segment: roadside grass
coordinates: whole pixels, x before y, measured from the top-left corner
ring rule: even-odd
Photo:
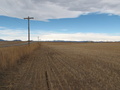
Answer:
[[[21,59],[26,57],[30,55],[30,53],[31,53],[36,49],[40,47],[40,43],[32,43],[32,45],[31,43],[29,47],[28,45],[16,46],[8,47],[0,48],[0,71],[3,70],[4,70],[13,66],[17,64]]]
[[[11,45],[15,44],[26,43],[26,41],[0,41],[0,47],[7,45]]]

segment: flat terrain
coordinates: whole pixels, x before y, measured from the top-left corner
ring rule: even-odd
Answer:
[[[0,41],[0,45],[6,45],[15,44],[22,43],[26,43],[23,41]]]
[[[49,42],[47,43],[42,43],[41,47],[33,53],[27,58],[26,58],[20,61],[23,63],[20,63],[15,67],[5,71],[0,74],[0,81],[1,79],[0,86],[0,90],[120,90],[120,43],[58,43],[60,42],[54,43]]]
[[[25,41],[0,41],[0,47],[4,47],[5,45],[5,47],[15,45],[19,44],[28,43]]]

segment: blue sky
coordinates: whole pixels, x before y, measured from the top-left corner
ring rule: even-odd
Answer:
[[[86,33],[102,33],[115,34],[120,33],[120,16],[114,15],[104,14],[100,14],[92,13],[94,14],[83,15],[76,18],[72,18],[58,19],[50,19],[48,22],[42,21],[31,20],[30,23],[31,21],[31,29],[32,31],[41,30],[46,32],[50,32],[53,31],[51,32],[62,33],[79,33],[77,32]],[[27,30],[27,20],[14,18],[5,16],[0,16],[0,23],[1,27],[4,27],[15,30],[16,29]]]
[[[23,3],[22,0],[17,3],[19,5],[17,10],[14,6],[11,8],[12,10],[9,9],[9,5],[11,4],[15,5],[13,3],[6,0],[4,1],[0,1],[0,2],[4,4],[4,5],[0,7],[0,38],[3,39],[9,40],[18,39],[27,40],[27,20],[22,19],[25,17],[26,17],[31,13],[33,13],[29,15],[35,18],[35,20],[31,20],[31,39],[33,40],[37,40],[38,35],[39,36],[41,40],[65,40],[80,41],[84,40],[103,41],[119,41],[120,39],[120,18],[119,11],[112,9],[110,8],[112,8],[111,4],[115,4],[113,3],[115,1],[111,0],[112,1],[111,3],[109,2],[96,2],[99,5],[100,4],[106,3],[106,5],[102,7],[108,7],[108,4],[110,4],[109,8],[105,9],[100,8],[97,6],[91,5],[91,2],[86,1],[88,0],[84,0],[88,3],[90,3],[91,6],[87,7],[87,8],[82,4],[83,2],[82,0],[77,2],[76,3],[80,2],[79,3],[84,6],[83,7],[79,7],[79,6],[76,8],[72,6],[69,6],[69,9],[65,9],[65,5],[61,5],[62,3],[58,0],[58,2],[57,2],[53,0],[55,2],[49,2],[49,0],[44,0],[48,2],[46,3],[44,1],[40,0],[41,1],[40,3],[44,2],[43,4],[39,4],[38,6],[43,6],[42,9],[38,8],[37,9],[33,7],[33,10],[29,11],[29,4],[33,4],[33,5],[39,2],[38,0],[28,0],[30,1],[27,7],[23,6],[27,9],[24,11],[23,9],[23,13],[19,10],[21,9],[22,10]],[[60,5],[59,5],[55,3],[59,3]],[[57,9],[53,8],[55,7],[59,9]],[[51,10],[46,10],[49,8]],[[89,10],[88,8],[93,8]],[[75,3],[75,2],[70,1],[73,3]],[[39,11],[40,9],[41,13]],[[64,0],[62,1],[65,2]],[[94,3],[95,1],[93,0]],[[93,9],[95,8],[96,10]],[[13,1],[15,0],[11,0]],[[44,3],[44,7],[43,5]],[[64,6],[64,10],[63,8]],[[34,9],[34,13],[33,11]]]

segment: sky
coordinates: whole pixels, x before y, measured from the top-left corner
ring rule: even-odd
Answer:
[[[28,27],[27,20],[23,19],[29,16],[34,18],[34,20],[30,20],[30,22],[31,40],[38,40],[38,36],[40,40],[58,40],[79,41],[120,41],[120,1],[118,0],[0,0],[0,39],[10,40],[19,39],[23,40],[27,40],[27,36],[28,32],[27,31]]]

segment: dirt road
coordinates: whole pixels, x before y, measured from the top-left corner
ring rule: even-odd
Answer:
[[[113,44],[113,46],[106,44],[100,45],[102,44],[81,44],[67,43],[69,44],[63,43],[43,43],[40,48],[33,53],[30,57],[25,59],[26,60],[22,60],[22,64],[18,65],[18,67],[14,68],[8,72],[2,77],[5,79],[1,79],[0,88],[0,90],[120,90],[120,54],[119,56],[120,51],[119,44]],[[112,47],[115,46],[114,51]]]

